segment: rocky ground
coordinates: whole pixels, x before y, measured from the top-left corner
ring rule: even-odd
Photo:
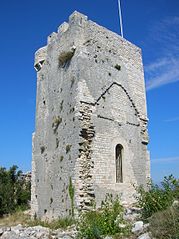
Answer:
[[[0,229],[0,238],[3,239],[71,239],[76,237],[76,232],[75,227],[72,227],[67,230],[64,231],[60,229],[56,230],[51,230],[47,228],[41,226],[29,227],[23,227],[20,223],[19,225],[11,227],[4,227]]]
[[[67,228],[66,230],[59,229],[55,230],[51,230],[51,229],[40,226],[29,227],[25,227],[20,224],[19,225],[10,227],[0,227],[0,238],[3,239],[73,239],[77,238],[77,231],[75,225]],[[124,217],[126,220],[130,221],[133,226],[132,227],[132,231],[133,235],[129,238],[125,238],[128,239],[153,239],[148,231],[148,228],[149,224],[144,224],[143,221],[137,220],[138,216],[139,216],[140,210],[137,208],[132,207],[134,208],[127,208]],[[105,239],[112,239],[112,237],[107,236],[109,237],[105,237]],[[124,225],[120,224],[119,226],[120,228]]]
[[[68,228],[67,230],[63,231],[62,229],[52,230],[49,229],[41,226],[29,227],[23,227],[20,223],[19,225],[11,227],[6,227],[0,228],[0,238],[3,239],[75,239],[77,235],[77,231],[76,231],[75,227]],[[142,239],[152,239],[147,231],[147,229],[146,225],[144,225],[142,221],[137,221],[134,225],[132,230],[134,234],[131,238]],[[107,237],[104,239],[112,239],[112,237]]]

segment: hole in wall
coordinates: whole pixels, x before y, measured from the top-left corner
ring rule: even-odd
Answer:
[[[69,67],[71,60],[74,55],[75,51],[74,47],[71,51],[66,52],[62,53],[59,57],[59,67],[61,67],[65,68]]]
[[[114,68],[118,70],[119,72],[121,70],[121,66],[117,64],[116,64]]]
[[[45,150],[45,147],[43,146],[40,147],[41,154],[43,154]]]
[[[55,117],[53,117],[53,121],[52,126],[54,133],[56,133],[60,123],[62,122],[62,118],[59,116]]]
[[[64,101],[62,100],[60,104],[60,113],[63,109],[63,105]]]
[[[41,70],[43,63],[44,65],[45,60],[43,60],[39,61],[37,64],[36,63],[34,67],[37,72],[39,72]]]
[[[59,140],[60,139],[56,138],[56,148],[60,147],[59,146]]]
[[[66,154],[70,152],[72,145],[68,145],[70,144],[66,145]]]
[[[73,87],[75,80],[74,76],[71,80],[71,89]]]

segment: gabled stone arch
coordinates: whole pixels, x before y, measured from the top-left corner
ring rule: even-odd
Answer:
[[[120,125],[125,124],[127,124],[135,126],[139,126],[140,124],[139,112],[136,107],[134,103],[127,90],[120,84],[116,82],[113,82],[110,86],[106,88],[106,89],[97,99],[92,105],[96,107],[95,108],[94,112],[97,116],[99,118],[116,122]],[[114,94],[112,95],[110,97],[110,94]],[[111,108],[110,106],[109,104],[111,104]]]
[[[139,119],[140,115],[140,114],[135,104],[130,96],[128,91],[125,88],[125,87],[120,84],[116,82],[112,82],[114,83],[111,83],[109,87],[107,87],[105,91],[100,95],[94,103],[89,102],[81,101],[81,103],[85,103],[93,106],[98,105],[99,105],[99,101],[105,96],[112,87],[116,86],[121,88],[125,93],[132,105],[135,111],[137,116],[138,116]]]
[[[113,82],[98,98],[95,102],[94,105],[100,104],[99,103],[99,102],[101,99],[102,98],[106,95],[111,88],[115,86],[120,87],[125,93],[132,105],[135,111],[137,116],[139,117],[139,110],[138,112],[137,108],[134,103],[127,90],[120,84],[116,82]]]

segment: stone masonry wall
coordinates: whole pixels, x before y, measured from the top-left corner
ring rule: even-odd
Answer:
[[[35,56],[35,67],[37,73],[36,127],[33,136],[32,186],[32,215],[44,219],[50,219],[67,216],[72,213],[72,204],[69,192],[69,186],[70,180],[75,190],[74,206],[79,210],[89,210],[95,202],[98,207],[107,193],[120,194],[123,201],[132,202],[134,190],[132,184],[145,184],[147,178],[150,174],[149,163],[149,155],[147,149],[148,140],[146,103],[141,52],[139,48],[112,32],[90,21],[82,14],[75,12],[69,17],[69,23],[63,23],[59,28],[57,33],[52,33],[48,38],[47,46],[39,49]],[[123,183],[116,183],[115,146],[120,143],[123,148]]]

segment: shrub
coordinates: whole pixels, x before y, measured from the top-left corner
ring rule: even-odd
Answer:
[[[141,210],[143,220],[144,219],[146,219],[150,217],[155,213],[166,209],[170,206],[171,206],[174,200],[179,198],[179,180],[175,179],[171,174],[169,177],[165,177],[160,186],[157,185],[152,182],[150,182],[148,186],[150,190],[146,191],[143,187],[138,187],[137,190],[138,195],[137,198],[137,202],[138,206],[142,208],[142,212]]]
[[[175,207],[170,207],[163,211],[155,213],[150,219],[150,228],[149,228],[154,238],[159,239],[178,239],[179,237],[179,205]]]
[[[130,230],[129,226],[123,218],[123,208],[120,203],[118,198],[117,196],[114,200],[112,196],[113,195],[107,195],[105,200],[101,205],[101,209],[87,212],[81,215],[78,224],[78,237],[81,238],[95,239],[102,238],[102,236],[119,234],[120,235],[128,235]],[[120,224],[122,225],[120,228]]]

